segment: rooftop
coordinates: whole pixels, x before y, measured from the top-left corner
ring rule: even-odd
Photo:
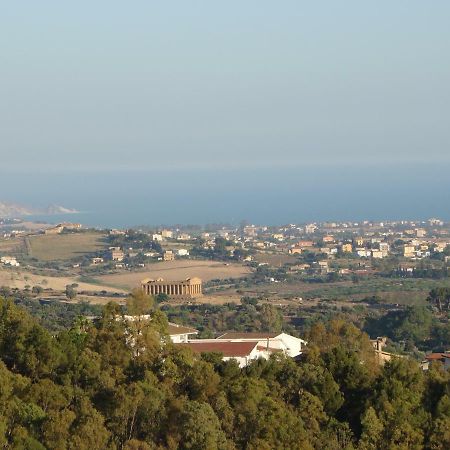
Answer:
[[[261,339],[274,338],[283,333],[280,332],[273,333],[265,332],[250,332],[246,333],[240,332],[228,332],[216,338],[219,339]]]
[[[168,327],[168,334],[172,336],[172,335],[191,334],[197,334],[198,332],[196,329],[172,323],[169,322]]]
[[[212,341],[205,342],[203,341],[196,342],[192,341],[188,343],[184,343],[174,344],[177,346],[182,346],[191,348],[195,353],[212,352],[222,353],[226,357],[243,357],[247,356],[254,350],[258,343],[248,342],[234,342]]]

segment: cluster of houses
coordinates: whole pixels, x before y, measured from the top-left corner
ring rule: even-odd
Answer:
[[[171,342],[179,348],[188,348],[197,354],[208,353],[216,353],[221,355],[223,361],[235,360],[241,368],[245,367],[253,361],[260,358],[268,360],[272,354],[281,354],[294,359],[300,358],[307,343],[306,341],[283,332],[227,332],[214,339],[197,339],[198,331],[193,328],[169,322],[168,331]],[[378,362],[381,366],[395,358],[403,358],[406,356],[385,352],[386,337],[379,337],[371,341]],[[422,370],[428,370],[430,364],[436,361],[440,361],[445,369],[450,370],[450,351],[442,353],[429,353],[421,364]],[[128,320],[136,320],[135,316],[124,316]],[[148,319],[150,316],[142,316]]]
[[[236,332],[228,332],[214,339],[203,339],[197,338],[198,330],[193,328],[169,322],[168,327],[168,334],[172,343],[179,348],[188,348],[197,354],[208,353],[216,353],[222,355],[222,361],[235,360],[241,368],[246,366],[258,358],[268,359],[272,354],[279,353],[294,358],[298,358],[302,353],[303,347],[308,343],[301,339],[282,332],[281,333],[259,332],[246,333]],[[127,322],[146,321],[151,320],[150,315],[134,316],[125,315],[124,318]],[[133,345],[134,341],[129,341]]]
[[[20,265],[21,264],[17,261],[16,257],[10,256],[3,256],[1,257],[0,258],[0,263],[5,266],[15,267],[19,267]]]

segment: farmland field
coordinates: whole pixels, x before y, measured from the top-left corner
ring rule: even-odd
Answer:
[[[91,232],[86,233],[63,234],[57,235],[42,235],[32,236],[29,238],[31,250],[30,256],[42,261],[64,260],[68,260],[94,252],[103,250],[107,247],[104,241],[105,235],[101,233]]]
[[[198,277],[205,281],[213,279],[240,278],[252,272],[249,268],[241,264],[226,264],[219,262],[201,260],[176,260],[157,263],[150,266],[145,270],[137,272],[128,272],[104,276],[96,277],[100,283],[125,289],[131,289],[138,286],[143,279],[148,278],[161,278],[169,280],[180,280],[192,277]]]
[[[17,256],[24,252],[25,252],[25,245],[23,237],[18,237],[11,239],[0,239],[0,256],[8,255],[9,256]]]

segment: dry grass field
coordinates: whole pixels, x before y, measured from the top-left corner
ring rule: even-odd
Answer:
[[[112,288],[101,284],[93,284],[80,282],[74,277],[58,277],[44,276],[32,274],[19,268],[18,269],[0,268],[0,286],[7,286],[11,288],[16,288],[23,289],[26,285],[33,286],[41,286],[44,288],[51,288],[56,291],[60,291],[64,290],[67,284],[77,283],[79,285],[78,290],[99,291],[105,290],[110,292]],[[122,293],[126,291],[118,288],[113,290]]]
[[[294,263],[298,262],[298,258],[294,256],[287,254],[280,253],[258,252],[255,256],[255,261],[259,263],[265,263],[271,266],[276,267],[280,267],[288,263],[294,264]]]
[[[161,278],[169,280],[180,280],[192,277],[198,277],[205,281],[216,279],[237,278],[244,277],[252,271],[249,268],[241,264],[226,264],[219,262],[196,260],[176,260],[157,263],[150,266],[145,270],[137,272],[128,272],[97,277],[101,283],[111,286],[116,286],[125,289],[131,289],[137,287],[144,278]]]
[[[63,260],[67,260],[90,253],[105,249],[106,245],[104,241],[105,234],[90,232],[88,233],[60,234],[61,235],[43,235],[31,236],[29,239],[31,246],[31,256],[40,260],[44,261]]]
[[[24,252],[25,252],[25,245],[23,236],[10,239],[0,239],[0,256],[8,255],[9,256],[16,256]]]

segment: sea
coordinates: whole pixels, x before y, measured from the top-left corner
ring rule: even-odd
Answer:
[[[268,167],[181,169],[160,169],[145,167],[138,170],[71,170],[24,172],[9,172],[0,170],[0,200],[41,208],[54,204],[76,209],[79,213],[47,216],[31,216],[33,220],[54,223],[72,221],[99,228],[117,228],[182,224],[186,225],[227,224],[236,225],[244,221],[257,224],[277,225],[318,221],[427,219],[433,216],[450,221],[450,164],[391,164],[386,160],[375,164],[291,165]]]

